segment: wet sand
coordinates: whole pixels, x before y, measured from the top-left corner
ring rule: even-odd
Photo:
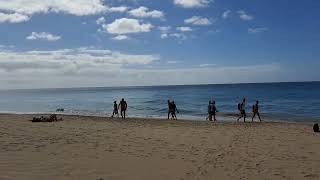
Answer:
[[[20,115],[0,114],[0,180],[25,180],[59,179],[94,180],[98,179],[113,180],[182,180],[242,179],[320,179],[320,134],[312,133],[312,123],[278,123],[274,122],[254,123],[217,123],[186,121],[175,121],[144,119],[134,119],[122,120],[97,117],[71,116],[63,116],[64,121],[51,123],[33,123],[29,121],[34,115]]]

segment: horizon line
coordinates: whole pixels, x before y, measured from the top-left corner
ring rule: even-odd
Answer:
[[[174,85],[172,84],[164,85],[166,84],[158,85],[139,85],[135,86],[131,85],[127,86],[98,86],[78,87],[59,87],[53,88],[55,87],[47,88],[26,88],[8,89],[0,89],[0,91],[5,91],[30,90],[52,90],[71,89],[83,89],[88,88],[92,89],[103,88],[139,88],[158,87],[168,87],[187,86],[197,86],[216,85],[235,85],[254,84],[271,84],[290,83],[319,83],[320,81],[320,80],[315,80],[317,81],[289,81],[269,82],[252,82],[232,83],[222,83],[202,84],[178,84]]]

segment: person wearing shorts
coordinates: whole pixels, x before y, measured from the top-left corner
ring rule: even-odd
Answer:
[[[238,109],[240,111],[240,115],[238,119],[237,120],[238,123],[241,118],[243,118],[245,123],[246,121],[246,116],[245,105],[246,99],[244,98],[240,104],[239,102]]]
[[[120,109],[121,114],[120,112],[122,118],[125,119],[126,119],[126,113],[127,107],[127,103],[124,99],[123,97],[119,104],[118,109]]]

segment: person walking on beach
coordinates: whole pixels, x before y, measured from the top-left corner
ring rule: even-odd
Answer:
[[[258,102],[257,100],[255,105],[253,105],[252,110],[253,114],[252,118],[252,122],[253,122],[256,115],[257,115],[261,123],[261,120],[262,122],[259,112],[259,100]]]
[[[172,112],[172,104],[170,100],[167,101],[168,105],[168,120],[169,120],[171,112]]]
[[[173,120],[178,120],[176,115],[176,111],[178,114],[179,112],[174,101],[172,101],[171,104],[172,108],[171,109],[171,113]]]
[[[209,101],[208,110],[208,117],[209,121],[213,121],[212,118],[212,116],[215,122],[216,120],[216,114],[217,110],[216,108],[215,101]]]
[[[245,107],[245,103],[246,99],[244,98],[242,102],[238,104],[238,109],[240,112],[240,116],[237,120],[238,123],[240,119],[243,118],[244,118],[244,122],[246,122],[246,116]]]
[[[119,119],[118,107],[117,102],[118,101],[114,101],[113,113],[111,117],[113,118],[115,114],[116,114]]]
[[[126,119],[126,113],[127,107],[127,103],[124,99],[123,97],[119,104],[118,109],[120,109],[121,113],[121,117],[124,119]]]

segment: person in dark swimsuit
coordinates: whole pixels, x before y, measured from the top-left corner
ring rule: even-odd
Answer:
[[[127,107],[127,103],[124,99],[123,97],[119,104],[118,109],[120,109],[121,115],[122,118],[125,119],[126,119],[126,113]]]
[[[238,123],[241,118],[244,118],[244,122],[246,122],[246,117],[245,104],[246,100],[245,97],[241,103],[239,103],[238,108],[239,112],[240,110],[240,115],[238,119],[237,120]]]
[[[216,108],[215,101],[209,101],[208,110],[208,117],[209,121],[212,121],[212,116],[213,118],[213,120],[216,121],[216,114],[217,110]]]
[[[253,105],[252,110],[253,114],[252,118],[252,122],[253,122],[256,115],[257,115],[261,123],[261,121],[262,121],[260,116],[259,109],[259,100],[258,102],[257,100],[255,105]]]
[[[176,115],[176,111],[178,114],[179,112],[174,101],[172,101],[171,104],[172,105],[171,112],[172,117],[174,120],[178,120]]]
[[[168,105],[168,115],[167,116],[168,120],[169,120],[172,109],[172,102],[171,104],[170,100],[167,101]]]
[[[114,104],[113,113],[111,117],[113,118],[115,114],[116,116],[117,114],[118,119],[119,117],[118,108],[117,101],[114,101]]]

